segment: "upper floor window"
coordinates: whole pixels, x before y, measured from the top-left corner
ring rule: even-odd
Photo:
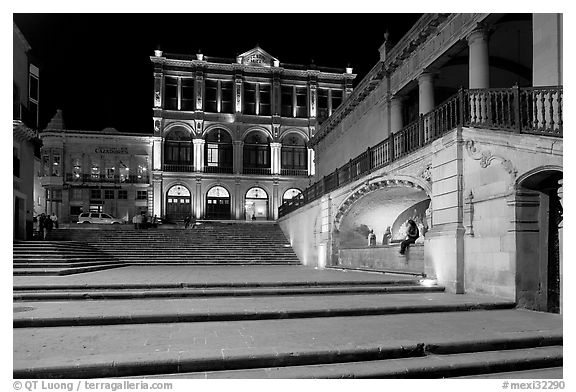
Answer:
[[[295,134],[289,134],[282,140],[281,155],[281,165],[282,169],[290,169],[307,170],[307,149],[305,140],[301,135]]]
[[[296,109],[295,116],[301,118],[308,117],[307,102],[307,87],[296,87],[295,91],[296,95]]]
[[[256,83],[250,83],[246,82],[244,85],[244,113],[247,114],[252,115],[256,114]]]
[[[244,142],[244,166],[248,168],[270,168],[270,142],[269,138],[259,132],[251,132],[246,138]]]
[[[164,143],[164,162],[170,164],[192,165],[193,153],[193,148],[191,134],[185,129],[181,128],[177,128],[172,130],[166,135]]]
[[[271,115],[271,86],[268,84],[259,84],[259,115],[267,116]]]
[[[195,99],[194,92],[194,88],[195,80],[192,78],[181,78],[181,110],[190,111],[194,111],[194,103]]]
[[[165,108],[169,110],[178,110],[178,81],[176,77],[172,77],[166,76],[165,79]]]
[[[214,80],[206,79],[205,82],[205,105],[204,109],[206,112],[210,112],[217,113],[217,105],[218,85],[218,81]]]
[[[281,86],[281,117],[293,117],[293,86]]]
[[[341,104],[343,100],[343,94],[342,90],[337,90],[333,89],[332,91],[331,89],[331,106],[332,112],[338,108]]]
[[[221,113],[233,113],[234,108],[233,101],[233,81],[221,81]]]
[[[228,132],[220,129],[213,130],[207,135],[205,145],[205,166],[212,167],[233,167],[233,155],[232,140]]]

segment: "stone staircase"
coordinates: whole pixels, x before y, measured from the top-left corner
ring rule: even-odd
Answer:
[[[124,264],[109,254],[87,244],[82,242],[70,241],[17,241],[13,243],[13,276],[28,275],[66,275],[103,270],[113,268],[122,267]]]
[[[299,264],[299,261],[278,225],[272,222],[264,224],[245,223],[203,222],[195,228],[182,229],[110,230],[74,228],[51,231],[50,240],[63,240],[81,242],[110,255],[125,265],[148,265],[157,264],[168,265],[191,264],[199,265],[230,264]]]

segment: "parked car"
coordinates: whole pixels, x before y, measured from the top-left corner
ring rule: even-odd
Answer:
[[[125,222],[121,219],[115,218],[110,215],[106,213],[81,213],[78,217],[78,224],[121,224]]]

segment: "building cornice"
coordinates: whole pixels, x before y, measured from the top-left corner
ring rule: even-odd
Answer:
[[[247,65],[236,63],[229,63],[231,64],[210,62],[202,60],[190,60],[172,59],[164,57],[150,56],[150,60],[155,64],[160,64],[164,66],[172,66],[177,67],[201,69],[205,72],[212,70],[226,71],[231,73],[240,72],[244,73],[267,74],[271,75],[277,73],[289,77],[312,77],[342,80],[348,79],[352,80],[358,75],[351,73],[346,73],[326,72],[318,69],[298,70],[287,68],[281,66],[277,67],[263,67]]]

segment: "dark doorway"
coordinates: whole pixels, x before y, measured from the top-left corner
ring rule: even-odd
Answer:
[[[207,194],[206,199],[206,219],[223,220],[230,220],[230,196],[227,190],[221,186],[217,186],[210,189]]]

